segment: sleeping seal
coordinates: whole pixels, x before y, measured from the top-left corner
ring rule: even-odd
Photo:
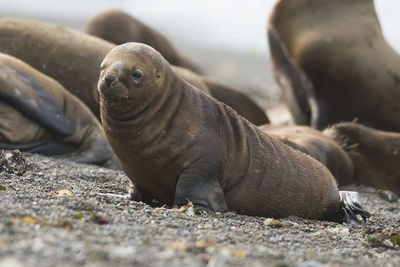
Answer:
[[[111,163],[110,167],[116,167],[113,157],[113,153],[109,145],[99,122],[86,106],[78,99],[71,94],[55,80],[41,73],[22,61],[11,56],[0,53],[0,149],[18,149],[22,151],[66,158],[81,163],[106,164]]]

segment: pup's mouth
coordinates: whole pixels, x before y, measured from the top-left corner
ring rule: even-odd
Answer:
[[[128,90],[125,85],[116,80],[112,81],[113,82],[108,82],[104,79],[103,79],[99,82],[98,86],[98,90],[101,97],[108,103],[123,103],[129,101]]]

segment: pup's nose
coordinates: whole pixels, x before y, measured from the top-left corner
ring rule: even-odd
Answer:
[[[106,75],[104,79],[106,83],[107,87],[109,87],[114,80],[115,82],[115,76],[111,75]]]

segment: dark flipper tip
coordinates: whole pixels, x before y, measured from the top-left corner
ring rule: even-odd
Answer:
[[[341,220],[344,222],[352,224],[356,224],[358,225],[362,223],[358,217],[356,215],[360,215],[364,221],[365,222],[367,218],[369,218],[371,215],[368,211],[364,210],[360,204],[360,197],[358,193],[354,191],[339,191],[341,201],[340,202],[340,208]]]

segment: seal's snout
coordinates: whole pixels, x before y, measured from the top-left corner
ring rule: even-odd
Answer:
[[[107,87],[111,87],[110,86],[115,80],[116,79],[115,76],[111,75],[106,75],[104,79],[107,86]]]

